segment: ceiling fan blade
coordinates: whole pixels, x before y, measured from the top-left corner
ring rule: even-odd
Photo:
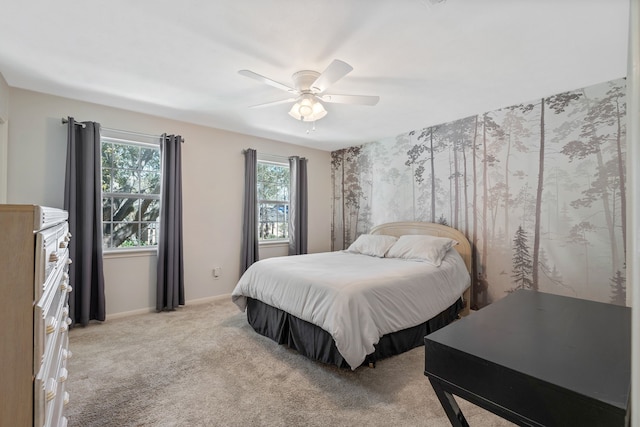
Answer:
[[[273,80],[256,73],[249,70],[239,70],[238,73],[242,75],[253,79],[271,86],[291,93],[297,93],[297,90]]]
[[[273,101],[265,103],[255,105],[248,107],[251,108],[261,108],[273,106],[282,104],[289,103],[296,101],[297,98],[288,98],[288,99],[276,101]]]
[[[353,67],[343,61],[336,59],[321,73],[311,86],[311,89],[318,92],[323,92],[336,82],[353,70]]]
[[[373,106],[377,104],[380,98],[379,96],[353,95],[324,94],[326,95],[319,96],[319,98],[326,102],[331,103],[349,104],[356,105],[364,105]]]

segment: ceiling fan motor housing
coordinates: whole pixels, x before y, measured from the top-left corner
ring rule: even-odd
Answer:
[[[313,89],[312,85],[317,79],[320,75],[320,73],[315,71],[309,70],[303,70],[296,72],[292,75],[292,79],[294,83],[294,87],[302,93],[311,92],[319,92],[318,88]]]

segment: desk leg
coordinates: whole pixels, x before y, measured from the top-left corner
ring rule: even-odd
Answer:
[[[453,427],[470,427],[466,420],[452,394],[444,390],[441,386],[438,380],[435,380],[429,377],[429,380],[439,400]]]

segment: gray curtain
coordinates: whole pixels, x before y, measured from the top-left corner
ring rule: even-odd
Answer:
[[[100,124],[93,122],[76,123],[73,117],[68,117],[67,153],[64,198],[64,208],[69,214],[69,228],[72,235],[69,245],[69,255],[72,262],[69,266],[70,283],[73,289],[69,298],[70,317],[75,324],[87,325],[91,319],[105,321],[105,303],[102,246],[101,211],[101,161]]]
[[[158,249],[157,272],[157,298],[156,307],[157,311],[169,311],[174,310],[180,305],[185,305],[184,288],[183,242],[182,191],[181,156],[182,137],[163,134],[161,147],[163,167],[162,174],[162,192]]]
[[[289,230],[289,255],[307,254],[308,226],[308,205],[307,182],[307,159],[294,156],[289,158],[290,176]]]
[[[241,275],[255,262],[259,259],[259,248],[257,230],[258,221],[257,216],[257,152],[253,149],[248,149],[244,151],[245,159],[245,173],[244,196],[243,219],[242,245],[241,254],[240,273]]]

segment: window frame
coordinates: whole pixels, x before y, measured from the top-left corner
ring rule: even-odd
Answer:
[[[257,229],[258,242],[260,246],[267,246],[288,245],[289,241],[288,228],[290,208],[290,200],[279,200],[261,199],[258,189],[256,187],[257,207],[256,205]],[[260,238],[260,227],[261,223],[260,219],[260,207],[262,203],[277,204],[286,204],[287,208],[286,222],[287,226],[287,238],[263,239]],[[282,157],[262,154],[264,155],[258,155],[257,164],[258,162],[257,169],[261,163],[262,164],[278,166],[286,169],[290,177],[290,166],[287,159]],[[256,185],[257,187],[260,180],[258,170],[256,170]],[[290,190],[291,186],[289,181],[287,192],[288,199],[290,199]]]
[[[162,207],[162,187],[163,169],[161,136],[147,135],[114,130],[106,130],[102,128],[100,132],[100,154],[101,158],[100,171],[101,193],[100,191],[101,213],[100,219],[102,238],[102,249],[104,254],[148,253],[157,251],[160,228],[160,214]],[[160,185],[158,193],[130,193],[109,191],[105,192],[102,187],[105,169],[116,170],[133,170],[129,168],[116,168],[112,165],[104,166],[103,153],[103,146],[105,142],[115,144],[157,150],[159,157],[159,167],[157,171],[159,175]],[[140,216],[140,209],[136,209],[138,216],[134,221],[120,221],[122,222],[138,224],[138,234],[144,224],[155,224],[157,236],[155,240],[157,244],[151,245],[123,247],[112,247],[112,237],[109,244],[105,243],[104,230],[105,224],[117,224],[113,220],[113,211],[111,211],[109,221],[104,220],[104,201],[109,198],[136,199],[138,204],[143,200],[158,200],[158,221],[145,221]],[[156,172],[155,168],[151,171]]]

